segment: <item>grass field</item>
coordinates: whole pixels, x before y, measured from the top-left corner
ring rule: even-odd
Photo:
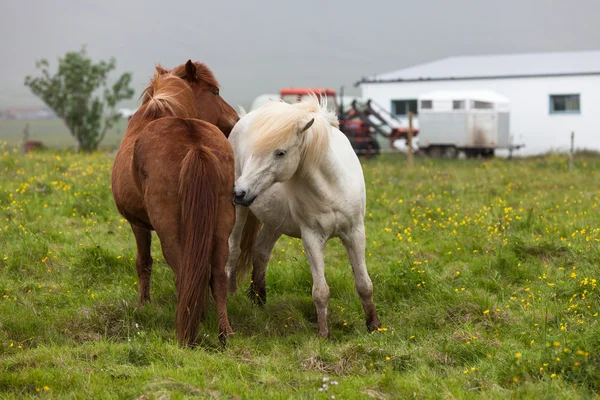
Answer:
[[[29,124],[30,140],[41,141],[47,147],[53,149],[59,149],[73,147],[73,140],[68,130],[62,121],[58,119],[24,121],[26,120],[6,120],[0,119],[0,142],[7,142],[8,145],[12,146],[21,144],[23,136],[23,131],[26,125]],[[124,119],[118,122],[113,128],[109,130],[100,146],[103,148],[113,149],[117,147],[123,136],[127,126],[127,121]]]
[[[325,269],[331,291],[329,340],[317,338],[316,316],[311,296],[311,275],[299,240],[281,238],[269,264],[267,282],[268,302],[264,309],[253,307],[242,291],[229,297],[229,315],[235,335],[224,349],[218,343],[214,302],[200,332],[200,347],[190,351],[176,346],[174,325],[175,295],[172,271],[164,262],[156,236],[153,243],[154,269],[151,289],[152,303],[140,309],[137,304],[134,239],[126,222],[116,213],[109,187],[112,158],[102,151],[88,156],[52,151],[20,156],[4,145],[0,153],[0,398],[135,398],[139,399],[224,398],[315,398],[319,399],[390,398],[595,398],[600,394],[600,300],[598,284],[600,277],[600,158],[578,157],[570,173],[566,157],[556,155],[525,160],[471,160],[433,161],[419,158],[411,171],[404,170],[404,158],[385,156],[363,162],[368,190],[367,261],[383,326],[380,332],[368,334],[348,261],[338,239],[328,242]]]

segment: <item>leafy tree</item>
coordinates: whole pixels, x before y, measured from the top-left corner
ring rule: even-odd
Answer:
[[[107,83],[108,74],[116,67],[116,61],[112,57],[108,62],[102,61],[95,64],[87,56],[86,48],[84,45],[79,52],[67,52],[64,58],[58,58],[58,71],[53,75],[49,74],[49,62],[45,59],[36,62],[36,68],[41,69],[41,77],[26,76],[25,85],[61,118],[65,123],[74,139],[76,150],[90,151],[95,150],[103,139],[106,133],[121,117],[116,110],[116,106],[119,101],[133,98],[134,91],[130,86],[132,73],[124,73],[110,88]],[[101,91],[101,96],[93,94]]]

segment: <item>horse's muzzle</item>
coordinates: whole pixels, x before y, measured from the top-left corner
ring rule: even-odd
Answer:
[[[247,207],[251,205],[253,203],[257,196],[254,196],[250,198],[247,198],[246,195],[247,194],[244,190],[239,192],[234,192],[233,197],[233,202],[235,205],[239,205]]]

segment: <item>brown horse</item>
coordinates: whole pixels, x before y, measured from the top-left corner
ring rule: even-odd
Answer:
[[[126,133],[117,153],[112,170],[112,191],[118,211],[130,222],[137,244],[136,266],[138,275],[140,304],[150,301],[150,282],[152,266],[151,247],[151,230],[155,230],[160,240],[163,254],[174,273],[178,300],[176,322],[178,341],[184,345],[193,345],[197,336],[198,326],[207,304],[209,282],[215,301],[218,315],[219,337],[224,343],[231,332],[226,309],[227,281],[225,266],[228,256],[228,238],[235,222],[235,212],[232,200],[234,177],[234,155],[227,137],[240,116],[219,96],[219,86],[212,73],[204,64],[188,62],[169,71],[157,66],[155,75],[142,95],[142,105],[130,120]]]

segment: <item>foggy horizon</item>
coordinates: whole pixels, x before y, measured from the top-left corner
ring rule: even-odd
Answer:
[[[111,76],[113,80],[125,71],[133,74],[134,99],[119,103],[118,107],[136,108],[141,91],[151,77],[156,64],[171,68],[190,59],[205,63],[213,72],[220,83],[222,97],[233,106],[248,107],[258,95],[277,92],[284,87],[330,87],[338,91],[343,84],[347,94],[360,94],[354,83],[365,77],[447,57],[469,55],[590,50],[600,50],[600,33],[595,16],[600,14],[600,3],[588,0],[579,2],[575,8],[557,0],[521,2],[514,0],[491,4],[460,0],[450,3],[434,0],[405,4],[387,0],[369,3],[353,1],[323,3],[311,0],[289,3],[266,0],[255,4],[243,3],[190,4],[171,8],[156,0],[123,2],[66,1],[58,4],[33,0],[0,5],[0,33],[3,38],[3,61],[0,67],[0,108],[44,105],[24,84],[25,75],[39,75],[34,62],[43,58],[49,60],[51,72],[56,70],[58,58],[85,45],[91,58],[95,61],[115,56],[117,65]],[[574,29],[569,21],[579,21]]]

